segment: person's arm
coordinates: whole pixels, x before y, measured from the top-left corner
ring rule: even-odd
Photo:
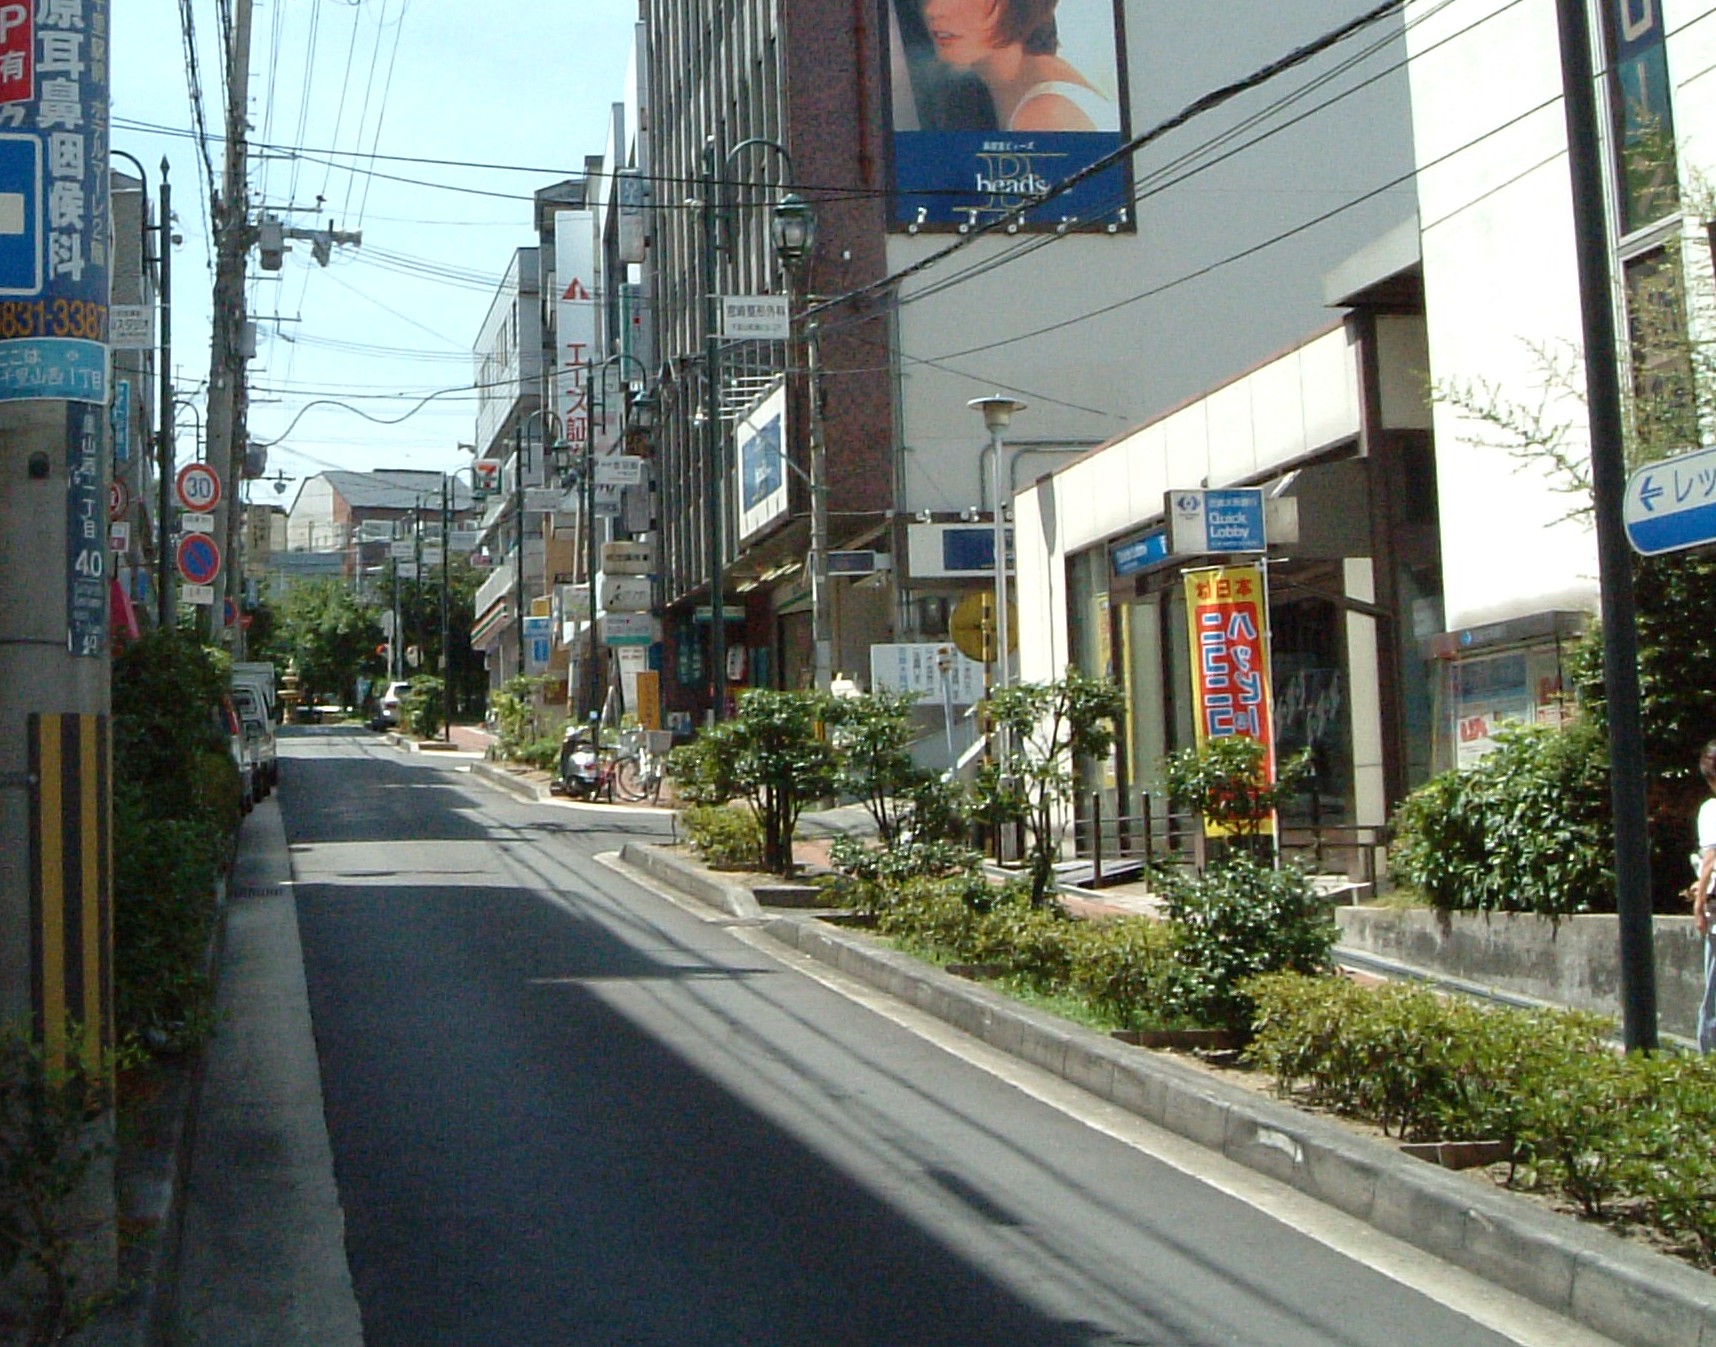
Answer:
[[[1698,877],[1692,889],[1692,913],[1696,930],[1702,935],[1708,933],[1710,926],[1710,919],[1707,906],[1712,877],[1716,870],[1716,846],[1705,846],[1702,851]]]

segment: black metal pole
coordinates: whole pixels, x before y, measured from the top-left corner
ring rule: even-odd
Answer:
[[[592,723],[592,748],[600,749],[600,719],[598,661],[600,647],[598,627],[597,561],[594,470],[595,464],[594,439],[596,431],[595,406],[596,366],[587,366],[586,411],[586,426],[583,469],[583,487],[585,550],[585,572],[588,589],[588,667],[586,673],[586,720]]]
[[[175,467],[174,418],[174,396],[172,375],[171,294],[171,252],[172,246],[171,191],[168,179],[169,163],[164,156],[161,162],[159,239],[160,243],[160,341],[161,351],[157,502],[157,559],[158,565],[157,622],[162,630],[171,627],[175,621],[172,599],[172,570],[174,562],[170,554],[170,521]]]
[[[1625,479],[1622,402],[1617,354],[1611,257],[1605,212],[1590,24],[1585,0],[1557,0],[1580,290],[1603,626],[1605,697],[1609,730],[1624,1044],[1630,1050],[1653,1051],[1657,1045],[1657,1017],[1647,830],[1646,775],[1642,732],[1632,557],[1623,526]]]
[[[442,484],[441,534],[440,652],[441,656],[443,742],[450,742],[453,686],[450,638],[450,611],[449,607],[451,534],[451,478],[443,473]]]
[[[525,632],[525,549],[526,545],[525,522],[525,451],[529,440],[522,425],[516,433],[514,499],[517,548],[514,595],[516,609],[518,676],[527,675],[527,642]]]
[[[705,313],[705,420],[706,511],[709,543],[710,599],[710,680],[713,722],[718,724],[724,719],[726,698],[726,636],[724,610],[723,489],[719,324],[720,304],[717,275],[716,141],[712,136],[704,146],[703,217]]]

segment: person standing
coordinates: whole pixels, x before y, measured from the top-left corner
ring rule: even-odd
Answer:
[[[1712,884],[1716,877],[1716,740],[1711,740],[1703,748],[1699,761],[1699,771],[1711,793],[1699,808],[1696,824],[1698,851],[1693,858],[1697,869],[1697,878],[1686,894],[1691,900],[1694,926],[1703,944],[1704,985],[1697,1018],[1697,1036],[1700,1052],[1716,1051],[1716,939],[1712,938],[1709,906]]]

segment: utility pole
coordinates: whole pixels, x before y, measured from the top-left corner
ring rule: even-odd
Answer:
[[[169,161],[163,156],[159,192],[160,351],[157,510],[157,624],[163,630],[172,628],[176,621],[173,597],[174,560],[171,554],[171,521],[175,465],[174,392],[172,373],[172,297],[171,262],[173,239]]]
[[[242,569],[237,562],[239,503],[244,432],[245,324],[244,287],[251,234],[248,205],[246,119],[253,0],[235,0],[227,67],[226,142],[222,188],[214,207],[216,253],[209,389],[207,407],[207,462],[220,477],[222,490],[215,514],[215,537],[221,548],[223,573],[215,585],[214,602],[201,628],[216,641],[227,639],[221,629],[223,596],[237,602],[241,594]]]
[[[108,44],[95,37],[94,5],[19,6],[27,52],[52,52],[58,74],[25,82],[26,95],[7,105],[7,137],[40,167],[9,185],[15,220],[0,273],[0,522],[0,1020],[26,1029],[50,1071],[80,1061],[97,1082],[110,1070],[113,1045],[111,772],[108,501],[111,455],[108,331],[110,202]],[[117,1241],[111,1173],[100,1166],[67,1206],[78,1234],[72,1254],[79,1296],[98,1296],[117,1282]],[[112,1114],[90,1121],[94,1139],[112,1147]]]
[[[1623,521],[1626,474],[1623,451],[1623,405],[1618,364],[1613,281],[1598,127],[1592,38],[1585,0],[1557,0],[1587,387],[1592,481],[1599,566],[1605,696],[1609,729],[1623,1043],[1628,1050],[1655,1051],[1658,1036],[1647,820],[1646,780],[1632,559]]]
[[[717,270],[717,207],[715,198],[718,146],[712,135],[705,144],[703,157],[702,210],[704,260],[703,277],[705,300],[705,502],[710,588],[709,684],[712,697],[712,722],[718,724],[724,720],[727,688],[723,565],[724,559],[723,529],[725,505],[721,394],[720,297]]]

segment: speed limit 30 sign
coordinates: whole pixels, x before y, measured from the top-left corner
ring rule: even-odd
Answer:
[[[180,504],[185,510],[195,513],[203,513],[213,510],[221,500],[222,491],[220,478],[214,469],[203,463],[190,463],[180,470],[176,478],[176,495]]]

